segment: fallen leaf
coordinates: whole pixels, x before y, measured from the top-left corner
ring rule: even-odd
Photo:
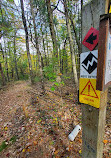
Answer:
[[[33,141],[33,144],[36,145],[37,145],[37,141]]]
[[[31,151],[28,147],[27,151],[30,152]]]
[[[5,129],[6,132],[8,129],[7,125],[4,129]]]
[[[79,142],[82,143],[82,139],[79,139]]]
[[[55,155],[58,154],[59,150],[56,150],[54,153]]]
[[[30,139],[30,136],[28,136],[28,139]]]
[[[10,155],[10,153],[8,153],[7,152],[6,157],[9,157]]]
[[[25,152],[27,150],[23,149],[22,152]]]
[[[108,140],[103,140],[104,145],[105,144],[108,143]]]
[[[83,153],[81,152],[83,151],[79,150],[79,154]]]
[[[39,123],[42,121],[42,120],[41,119],[36,122]]]

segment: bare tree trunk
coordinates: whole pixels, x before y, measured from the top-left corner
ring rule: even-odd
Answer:
[[[77,90],[78,90],[78,81],[77,72],[75,58],[74,50],[73,41],[71,33],[71,29],[70,26],[68,13],[67,4],[67,0],[64,0],[64,4],[65,14],[66,20],[67,30],[69,38],[70,49],[72,56],[72,63],[74,78],[75,82]]]
[[[29,43],[28,30],[26,22],[26,20],[24,12],[24,7],[23,0],[20,0],[22,13],[22,19],[24,27],[25,32],[26,44],[27,56],[28,58],[29,68],[31,80],[32,84],[34,81],[33,80],[33,76],[32,65],[30,53],[29,47]]]
[[[70,16],[71,23],[73,27],[74,35],[75,33],[75,39],[78,47],[79,53],[81,50],[81,46],[79,40],[77,36],[77,32],[76,31],[74,22],[72,18],[72,16]]]
[[[49,64],[49,52],[48,54],[49,51],[48,46],[48,42],[47,31],[46,33],[46,42],[47,48],[46,46],[47,52],[47,59],[48,57],[47,62],[47,67]]]
[[[38,59],[39,66],[41,79],[42,89],[45,94],[44,80],[43,82],[43,75],[42,62],[42,58],[40,50],[39,51],[38,38],[36,28],[35,18],[33,10],[33,2],[34,1],[30,0],[30,4],[32,17],[33,21],[34,28],[35,40],[36,47],[38,58]]]
[[[19,80],[19,77],[17,64],[16,53],[16,30],[14,33],[14,57],[15,69],[17,80]]]
[[[10,66],[11,72],[11,76],[13,80],[14,74],[14,70],[12,60],[11,51],[10,53],[10,49],[9,40],[8,43],[9,56],[11,62]]]
[[[9,82],[10,81],[9,77],[8,66],[7,57],[7,53],[5,49],[5,54],[6,58],[5,56],[6,60],[5,63],[5,67],[7,75],[7,81]]]
[[[31,38],[30,36],[30,39],[34,47],[35,49],[36,47],[36,46],[34,42],[33,41],[32,31],[31,30],[30,23],[29,21],[30,34]],[[37,74],[37,69],[38,59],[37,61],[38,57],[37,59],[38,53],[36,51],[36,61],[35,65],[36,69],[36,76]]]
[[[41,29],[43,44],[44,53],[45,57],[45,64],[47,67],[47,58],[45,46],[45,42],[43,34],[43,30],[42,29],[43,29],[41,24]]]
[[[5,84],[5,80],[4,73],[3,72],[1,62],[0,64],[0,70],[2,79],[2,83],[3,87]]]
[[[51,7],[51,3],[50,0],[46,0],[47,10],[48,11],[49,23],[50,30],[53,46],[54,57],[56,57],[58,59],[57,64],[58,65],[55,64],[56,71],[57,75],[56,81],[59,82],[61,82],[61,79],[59,75],[60,73],[60,63],[58,51],[58,46],[56,37],[56,33],[54,28],[53,17],[53,11]]]
[[[56,57],[58,57],[58,48],[57,44],[56,35],[54,28],[53,19],[53,12],[51,8],[51,5],[50,0],[46,0],[47,10],[48,11],[49,23],[50,31],[53,44],[53,49],[55,58]]]
[[[65,70],[66,74],[67,74],[68,67],[67,54],[66,49],[67,37],[64,42],[63,53],[63,66]],[[65,56],[66,59],[64,59]]]

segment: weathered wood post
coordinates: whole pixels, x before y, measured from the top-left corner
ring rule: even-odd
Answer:
[[[100,28],[103,23],[103,21],[101,25],[100,19],[100,15],[107,14],[108,12],[108,7],[110,0],[93,0],[83,8],[82,13],[82,40],[83,42],[82,47],[82,51],[80,65],[81,65],[80,70],[80,76],[79,101],[82,103],[86,103],[81,105],[82,107],[82,125],[83,129],[82,136],[82,158],[102,158],[103,156],[103,142],[104,130],[106,113],[107,97],[107,89],[104,91],[101,89],[96,90],[96,82],[97,82],[96,78],[98,78],[97,75],[99,72],[97,73],[98,48],[100,53],[100,47],[101,47],[99,43],[99,47],[97,46],[98,38],[100,41],[101,34],[98,36],[97,30],[100,31],[99,24],[100,21]],[[108,23],[107,21],[105,26],[104,31],[108,32]],[[105,35],[105,42],[107,37],[107,36],[107,32]],[[101,60],[100,58],[100,54],[99,52],[99,60]],[[105,49],[103,50],[106,50],[106,43],[105,44]],[[104,40],[104,37],[101,39]]]

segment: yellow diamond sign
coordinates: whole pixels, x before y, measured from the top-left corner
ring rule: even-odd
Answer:
[[[96,90],[96,79],[80,78],[79,89],[79,100],[82,104],[83,103],[93,106],[97,108],[99,108],[100,104],[100,91]]]

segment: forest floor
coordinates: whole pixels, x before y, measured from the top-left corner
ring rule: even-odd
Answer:
[[[77,103],[77,94],[74,89],[72,85],[74,85],[70,79],[61,89],[60,87],[53,91],[49,88],[54,84],[51,82],[45,82],[46,94],[42,95],[39,81],[36,85],[31,86],[30,82],[26,81],[20,81],[10,84],[4,88],[0,90],[0,149],[0,158],[50,158],[81,158],[82,134],[82,129],[79,133],[73,142],[69,141],[68,137],[69,133],[73,130],[74,126],[78,124],[81,126],[81,105]],[[110,138],[111,134],[111,104],[108,104],[107,109],[106,124],[105,128],[104,145],[104,158],[111,158],[111,142]]]

